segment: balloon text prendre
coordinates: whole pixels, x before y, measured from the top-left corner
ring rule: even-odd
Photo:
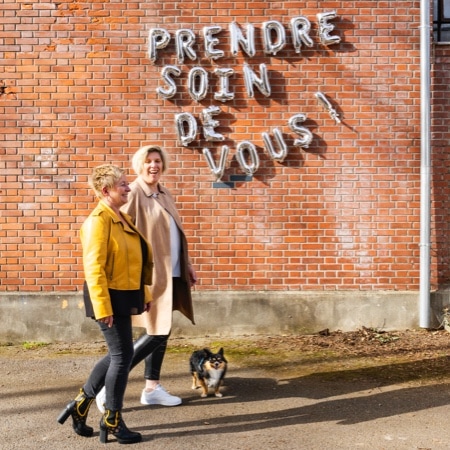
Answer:
[[[170,99],[177,94],[177,83],[183,73],[179,66],[189,61],[195,61],[199,58],[195,49],[197,39],[195,33],[189,29],[178,29],[173,37],[165,28],[153,28],[149,30],[148,55],[153,64],[157,64],[158,59],[173,39],[175,48],[177,65],[165,65],[161,71],[162,85],[157,88],[158,96],[163,99]],[[210,85],[210,77],[214,77],[218,87],[213,96],[214,100],[223,104],[236,98],[232,88],[232,80],[236,69],[228,67],[216,67],[211,74],[201,66],[193,66],[187,74],[187,90],[191,99],[198,103],[207,97]],[[229,26],[229,56],[236,57],[241,49],[250,61],[257,53],[255,42],[255,28],[251,23],[242,27],[233,21]],[[242,69],[246,95],[250,98],[254,98],[256,90],[265,97],[271,97],[271,91],[269,70],[263,62],[256,70],[248,63],[244,63]],[[271,20],[262,24],[262,51],[266,56],[275,55],[288,45],[285,27],[279,21]],[[307,17],[299,16],[291,19],[288,29],[291,36],[290,42],[296,54],[300,54],[303,47],[311,47],[315,44],[310,36],[311,24]],[[200,116],[203,138],[209,142],[223,142],[226,138],[215,130],[221,125],[217,118],[223,110],[215,104],[203,109]],[[199,130],[197,119],[190,112],[182,112],[175,115],[174,122],[179,143],[186,147],[195,140]],[[248,175],[252,175],[258,170],[260,160],[255,145],[249,141],[242,141],[236,147],[236,158],[243,172]],[[220,43],[219,35],[223,27],[212,25],[203,28],[202,41],[204,54],[209,60],[216,61],[228,55],[224,50],[217,48]],[[262,140],[270,158],[280,163],[288,156],[288,148],[279,129],[272,129],[273,140],[268,132],[262,133]],[[327,46],[340,43],[341,38],[332,33],[335,28],[331,21],[336,18],[336,11],[331,11],[317,14],[318,26],[318,35],[321,45]],[[306,114],[298,113],[289,118],[287,125],[297,136],[293,145],[307,149],[313,138],[312,132],[301,124],[307,120]],[[223,177],[229,152],[228,146],[222,145],[219,161],[215,161],[209,148],[204,148],[203,153],[216,182]],[[340,123],[339,116],[326,96],[320,91],[314,95],[336,123]]]

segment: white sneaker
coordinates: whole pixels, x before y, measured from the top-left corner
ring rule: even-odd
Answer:
[[[144,389],[141,396],[141,404],[146,405],[152,405],[175,406],[180,405],[182,402],[181,398],[174,396],[170,395],[159,383],[152,391],[148,392]]]
[[[105,407],[106,393],[105,387],[103,387],[96,397],[96,404],[99,411],[100,411],[103,415],[105,411]]]

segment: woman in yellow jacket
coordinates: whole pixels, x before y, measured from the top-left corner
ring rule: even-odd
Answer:
[[[153,259],[151,247],[133,224],[129,216],[119,210],[127,202],[130,189],[123,170],[113,165],[102,165],[93,170],[90,184],[100,201],[83,224],[80,233],[83,250],[83,263],[85,275],[85,298],[86,314],[96,320],[103,334],[108,347],[108,354],[97,362],[78,396],[64,408],[58,418],[59,423],[64,423],[68,417],[72,416],[74,430],[77,434],[88,437],[93,435],[93,428],[85,424],[90,405],[104,384],[106,387],[105,412],[100,422],[100,442],[107,443],[108,433],[112,433],[120,443],[127,444],[141,441],[141,435],[128,429],[123,421],[121,413],[133,352],[132,327],[131,316],[150,310],[150,299],[145,297],[144,285],[151,285]]]

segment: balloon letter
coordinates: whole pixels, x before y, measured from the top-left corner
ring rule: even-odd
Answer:
[[[264,49],[264,54],[270,54],[274,55],[283,48],[286,44],[286,37],[285,30],[283,26],[280,22],[274,20],[272,21],[264,22],[263,25]],[[273,32],[275,34],[277,39],[275,43],[271,41]]]
[[[248,175],[252,175],[258,170],[259,166],[260,160],[255,147],[251,142],[247,141],[243,141],[238,145],[236,155],[237,160],[240,166],[244,172]],[[250,159],[250,163],[247,162],[247,158],[245,156],[245,152],[247,152]]]
[[[302,43],[309,47],[313,47],[313,42],[309,35],[311,27],[309,20],[306,17],[300,16],[295,18],[291,19],[291,29],[294,46],[296,53],[300,53],[301,51]]]
[[[181,29],[176,32],[176,46],[177,58],[180,65],[184,62],[184,55],[188,56],[191,60],[195,60],[197,58],[195,51],[191,48],[195,41],[195,36],[192,30],[186,29]]]
[[[339,123],[341,122],[338,114],[329,101],[323,93],[319,91],[315,95],[316,97],[322,104],[328,112],[331,118],[332,118],[337,122],[335,123]]]
[[[204,38],[205,52],[208,58],[215,60],[224,56],[224,51],[216,49],[213,47],[219,43],[218,39],[213,37],[214,34],[217,34],[223,29],[219,26],[211,26],[209,27],[204,27],[203,30]]]
[[[157,58],[157,50],[165,48],[168,44],[170,40],[170,35],[168,31],[162,28],[152,28],[149,33],[149,44],[148,55],[150,60],[154,63]]]
[[[265,64],[260,64],[260,71],[262,77],[258,78],[250,67],[246,64],[244,67],[244,76],[247,93],[250,98],[254,98],[254,92],[253,85],[256,85],[260,91],[265,97],[269,97],[271,93],[271,88],[268,79],[268,75],[267,70]]]
[[[169,65],[163,68],[161,74],[163,79],[167,85],[167,89],[160,87],[159,86],[156,90],[160,97],[166,99],[173,97],[177,93],[177,88],[175,83],[172,77],[172,75],[176,76],[180,76],[181,71],[178,67]]]
[[[234,74],[234,70],[230,68],[215,68],[214,73],[219,77],[220,83],[220,90],[214,94],[214,98],[219,101],[224,102],[234,99],[234,93],[229,92],[229,77]]]
[[[197,132],[197,123],[194,117],[189,113],[180,113],[175,116],[176,128],[177,133],[179,142],[184,146],[186,146],[194,140]]]
[[[213,119],[213,116],[217,115],[221,113],[221,109],[216,106],[211,106],[203,110],[201,116],[202,114],[203,132],[204,138],[208,141],[222,141],[225,139],[223,135],[215,132],[214,128],[220,125],[219,122]]]
[[[289,126],[291,130],[299,135],[300,139],[294,140],[294,145],[301,147],[308,148],[313,138],[311,131],[306,128],[299,125],[305,121],[307,117],[303,114],[298,114],[293,116],[289,120]]]
[[[334,30],[335,26],[332,24],[328,24],[328,20],[334,19],[336,16],[335,10],[330,12],[316,14],[319,22],[319,32],[320,40],[323,45],[327,45],[338,44],[342,39],[338,36],[330,36],[329,33]]]
[[[245,39],[239,26],[233,21],[229,26],[231,38],[231,52],[233,56],[237,56],[238,52],[239,46],[240,45],[248,56],[252,57],[255,55],[254,28],[252,24],[247,24],[247,39]]]
[[[188,78],[188,88],[191,98],[198,102],[206,97],[208,86],[208,74],[204,68],[200,67],[195,67],[190,70]]]
[[[265,146],[269,154],[272,159],[281,163],[284,160],[288,153],[288,150],[284,140],[283,139],[282,134],[278,129],[274,129],[273,132],[279,148],[279,152],[276,152],[273,146],[272,142],[268,133],[263,133],[262,135]]]
[[[221,179],[224,173],[225,169],[226,160],[230,149],[226,146],[222,146],[219,164],[218,168],[216,165],[209,149],[207,148],[203,148],[203,153],[211,170],[217,181]]]

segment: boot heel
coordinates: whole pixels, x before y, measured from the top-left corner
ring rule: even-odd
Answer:
[[[87,415],[91,404],[94,398],[87,397],[81,388],[79,395],[72,401],[66,405],[57,418],[57,423],[64,424],[69,417],[72,416],[72,426],[74,430],[79,436],[90,437],[93,435],[93,428],[87,425],[86,424]]]
[[[101,421],[100,424],[100,428],[99,437],[100,443],[106,444],[108,441],[108,428],[105,428],[103,425],[103,421]]]
[[[59,415],[57,419],[57,422],[61,424],[64,424],[67,419],[69,418],[73,411],[75,405],[75,401],[72,401],[65,407]]]

